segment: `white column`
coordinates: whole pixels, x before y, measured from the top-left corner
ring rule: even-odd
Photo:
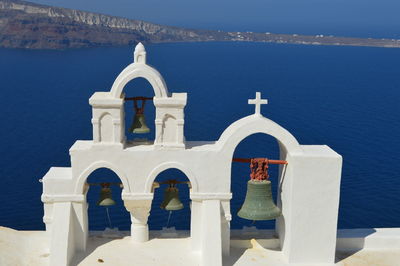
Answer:
[[[230,200],[222,200],[221,203],[222,208],[221,215],[221,234],[222,240],[221,238],[222,244],[222,255],[226,257],[230,257],[230,222],[232,218],[230,211]]]
[[[202,223],[201,219],[202,215],[202,202],[198,200],[192,200],[191,203],[191,226],[190,230],[191,240],[192,250],[195,251],[199,251],[201,250],[202,238],[202,232],[201,227]]]
[[[149,231],[147,222],[149,214],[149,210],[138,208],[131,212],[131,232],[132,240],[136,242],[145,242],[149,240]]]
[[[66,266],[70,264],[71,260],[75,254],[76,248],[75,244],[76,244],[75,238],[74,223],[72,202],[54,202],[53,221],[50,243],[50,265],[55,265]]]
[[[202,252],[201,265],[206,266],[222,266],[222,252],[221,229],[221,215],[220,200],[215,199],[213,200],[203,200],[202,205],[202,245]]]
[[[45,202],[43,204],[44,208],[44,212],[43,221],[45,223],[46,233],[49,237],[51,233],[52,222],[53,218],[53,209],[54,205],[53,203]]]
[[[340,185],[342,157],[326,146],[312,146],[302,145],[303,154],[288,154],[288,164],[282,182],[280,199],[283,215],[277,222],[280,238],[284,237],[282,244],[282,250],[289,263],[330,264],[334,263],[335,257],[336,240]]]
[[[73,205],[73,210],[75,213],[76,220],[74,222],[74,228],[75,242],[76,250],[81,251],[85,251],[86,249],[88,238],[89,233],[88,222],[88,205],[86,201],[82,201],[84,202],[74,202]]]
[[[147,222],[151,207],[151,200],[125,200],[124,202],[126,209],[130,212],[131,218],[131,237],[133,241],[138,242],[145,242],[149,240],[149,230]]]

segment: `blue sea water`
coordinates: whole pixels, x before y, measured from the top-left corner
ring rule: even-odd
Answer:
[[[263,114],[289,130],[301,144],[326,144],[344,157],[338,228],[384,227],[400,227],[400,176],[397,168],[400,162],[400,49],[265,44],[261,43],[181,43],[152,45],[147,46],[148,61],[163,74],[171,92],[188,92],[188,102],[185,113],[185,135],[187,140],[216,140],[231,123],[254,112],[254,107],[247,104],[247,99],[254,98],[256,91],[261,91],[263,97],[269,99],[269,104],[262,107]],[[27,230],[43,229],[41,196],[42,187],[38,180],[53,166],[70,166],[68,149],[77,139],[91,139],[91,109],[87,99],[96,91],[108,91],[119,72],[132,61],[133,47],[119,47],[57,51],[35,51],[0,49],[0,93],[1,97],[0,170],[1,189],[0,198],[0,225]],[[236,157],[278,157],[278,147],[273,137],[257,134],[245,139],[234,152]],[[252,223],[235,215],[243,200],[249,172],[246,164],[232,164],[232,199],[233,229]],[[107,226],[105,210],[95,205],[100,188],[92,187],[88,193],[90,229],[102,229]],[[185,208],[172,214],[169,226],[188,230],[190,223],[188,189],[181,185],[181,196]],[[125,230],[130,228],[130,218],[120,199],[120,189],[116,188],[113,193],[118,205],[110,208],[113,225]],[[163,192],[163,187],[156,192],[149,221],[151,230],[167,226],[168,212],[159,209]],[[126,91],[127,96],[152,95],[149,85],[141,79],[128,84]],[[118,178],[110,171],[99,169],[88,178],[90,182],[109,181],[118,182]],[[185,181],[185,176],[178,171],[168,170],[156,179],[163,180],[173,177]],[[149,104],[146,109],[149,126],[153,129],[154,108]],[[273,222],[257,222],[256,227],[273,228]],[[127,105],[127,125],[132,121],[132,107]],[[271,175],[276,189],[276,170],[273,165]]]

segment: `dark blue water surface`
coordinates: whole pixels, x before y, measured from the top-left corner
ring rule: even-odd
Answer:
[[[286,45],[251,43],[182,43],[147,46],[148,61],[162,73],[171,92],[188,92],[188,101],[185,113],[185,135],[187,140],[216,140],[232,122],[254,112],[254,107],[247,104],[247,99],[254,98],[256,91],[261,91],[264,98],[268,98],[269,104],[261,109],[263,114],[289,130],[301,144],[327,144],[344,157],[340,205],[339,228],[372,227],[400,227],[400,176],[398,168],[400,161],[400,49]],[[68,149],[78,139],[91,139],[91,109],[87,100],[96,91],[108,91],[119,72],[132,61],[133,47],[121,47],[59,51],[0,50],[1,129],[0,142],[1,162],[0,225],[20,229],[43,229],[41,196],[42,187],[38,180],[53,166],[70,166]],[[235,156],[278,158],[277,144],[271,136],[253,135],[243,141],[236,150]],[[245,196],[244,185],[248,177],[248,166],[244,164],[233,164],[232,199],[233,229],[249,225],[248,221],[238,218],[235,214]],[[92,187],[88,193],[90,229],[101,229],[107,226],[104,209],[95,206],[100,188]],[[173,214],[169,225],[188,230],[190,224],[189,195],[187,187],[181,185],[181,196],[186,208]],[[151,229],[159,229],[167,224],[168,212],[159,209],[164,188],[160,188],[156,193],[149,221]],[[120,188],[113,191],[119,205],[110,209],[113,225],[127,230],[130,225],[129,217],[120,200]],[[128,84],[126,91],[127,96],[143,95],[151,96],[152,92],[146,82],[140,80]],[[106,181],[118,182],[118,178],[110,171],[99,169],[88,178],[90,182]],[[167,170],[156,179],[161,181],[172,177],[187,180],[178,170]],[[149,124],[154,115],[153,107],[149,104],[146,110]],[[255,223],[260,228],[273,228],[273,222]],[[132,111],[128,105],[126,120],[130,124]],[[272,180],[276,181],[276,169],[272,169]]]

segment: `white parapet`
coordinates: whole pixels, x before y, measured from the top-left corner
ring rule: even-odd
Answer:
[[[337,250],[344,251],[355,251],[365,249],[400,249],[400,228],[366,228],[362,229],[344,229],[338,230],[337,241]]]

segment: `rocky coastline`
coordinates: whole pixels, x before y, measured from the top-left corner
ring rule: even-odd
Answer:
[[[70,9],[47,6],[19,0],[0,0],[0,47],[9,48],[40,49],[62,49],[92,47],[132,45],[140,41],[146,43],[181,42],[198,42],[221,41],[283,43],[307,45],[367,46],[374,47],[400,48],[400,40],[390,39],[356,38],[316,35],[314,36],[308,35],[244,32],[230,32],[206,30],[189,29],[160,25],[142,21]]]

